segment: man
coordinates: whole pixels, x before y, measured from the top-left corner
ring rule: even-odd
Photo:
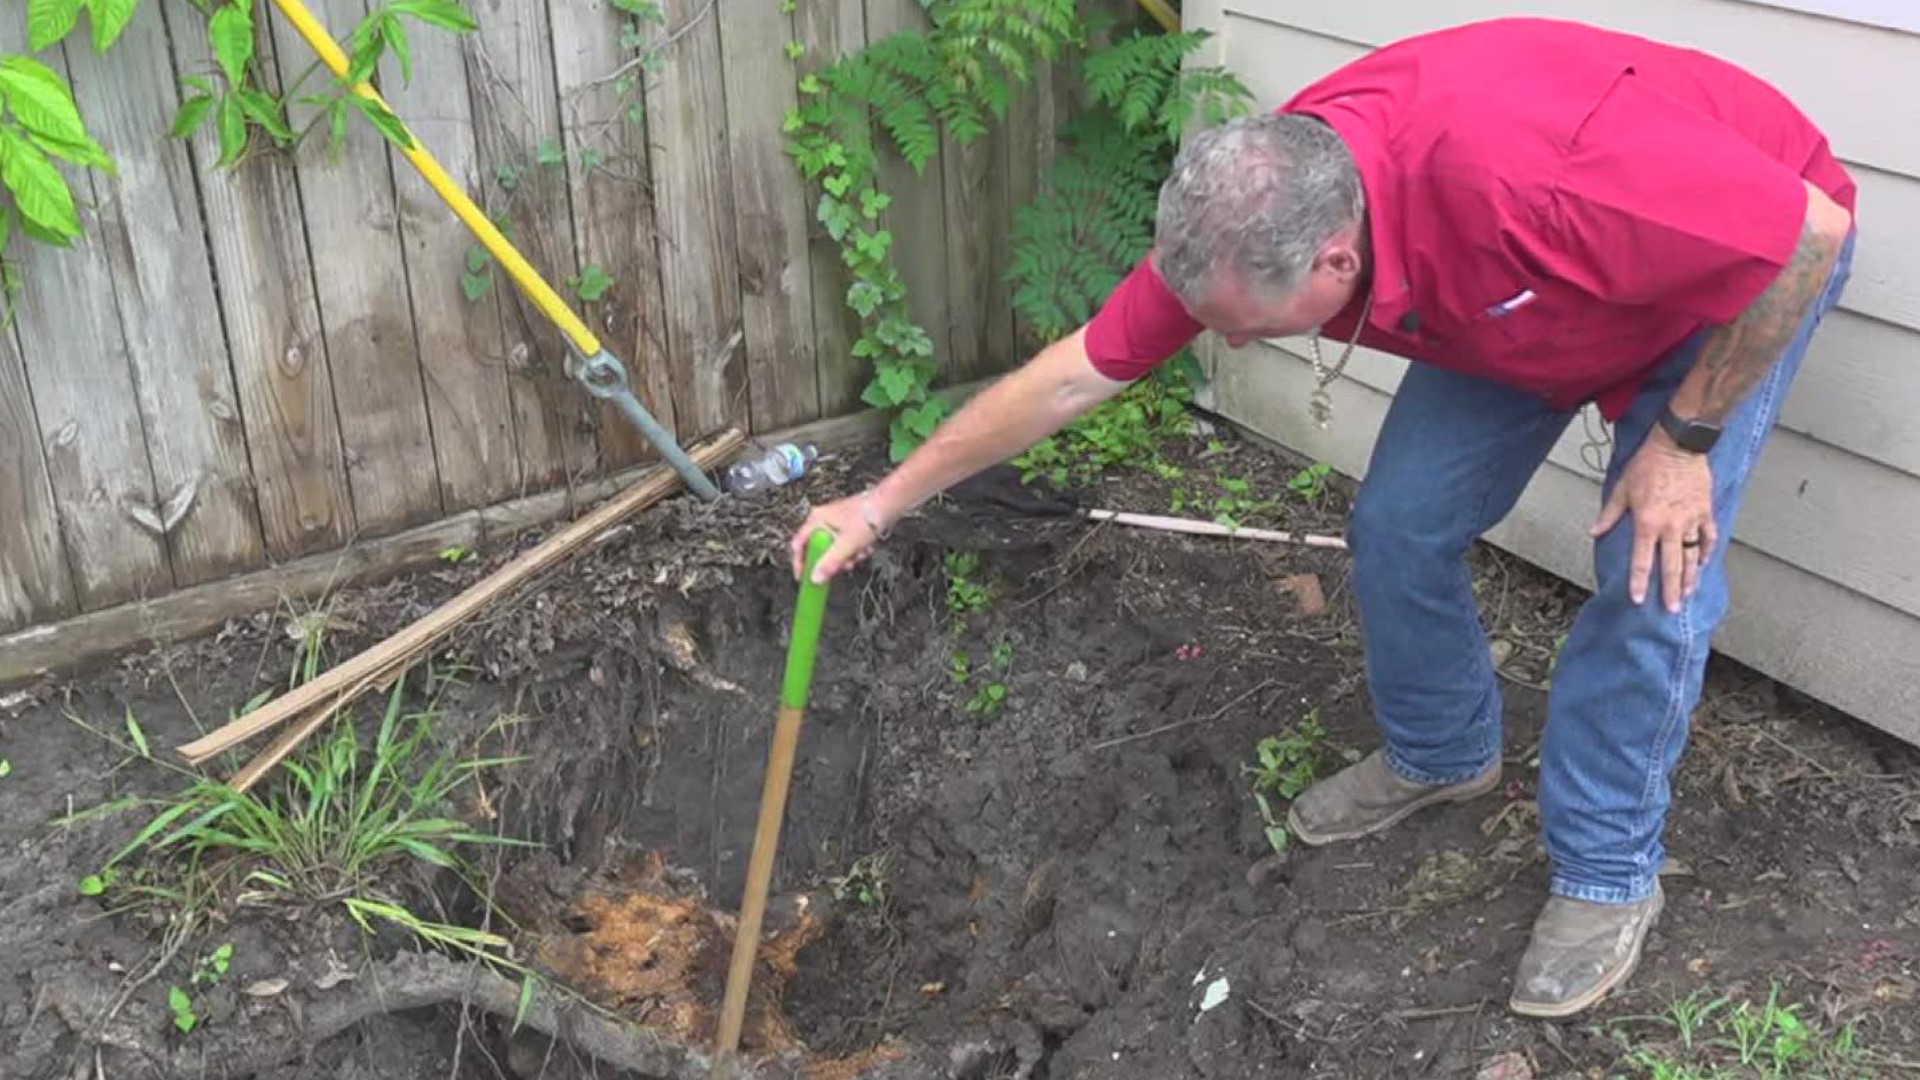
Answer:
[[[1189,140],[1162,192],[1154,248],[1087,325],[979,395],[871,491],[814,510],[794,541],[823,526],[838,536],[820,574],[860,561],[899,516],[957,481],[1011,456],[1117,392],[1207,329],[1234,345],[1314,331],[1413,359],[1378,438],[1352,517],[1350,538],[1370,689],[1384,748],[1301,795],[1288,818],[1299,840],[1318,845],[1377,833],[1423,807],[1492,792],[1501,780],[1501,698],[1464,558],[1470,543],[1506,515],[1577,409],[1592,400],[1616,430],[1593,540],[1597,590],[1580,612],[1558,661],[1540,757],[1539,803],[1552,869],[1550,891],[1514,980],[1511,1008],[1527,1016],[1571,1016],[1629,977],[1660,908],[1664,817],[1713,632],[1728,606],[1722,558],[1747,479],[1816,326],[1837,301],[1851,262],[1855,189],[1817,129],[1783,96],[1754,77],[1709,56],[1575,23],[1513,18],[1440,31],[1383,48],[1308,87],[1275,113],[1202,132]]]

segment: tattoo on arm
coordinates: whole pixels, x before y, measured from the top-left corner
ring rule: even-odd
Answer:
[[[1824,288],[1837,254],[1837,243],[1809,221],[1790,261],[1771,285],[1736,320],[1715,330],[1704,344],[1698,363],[1704,374],[1699,414],[1707,422],[1718,423],[1726,418],[1751,389],[1771,370],[1795,335],[1806,312]]]

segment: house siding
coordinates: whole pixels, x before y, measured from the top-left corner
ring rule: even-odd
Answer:
[[[1746,0],[1549,0],[1522,5],[1488,0],[1453,0],[1424,4],[1328,4],[1320,0],[1189,0],[1187,23],[1214,32],[1201,62],[1226,63],[1269,105],[1378,45],[1440,27],[1516,13],[1576,19],[1715,53],[1775,83],[1823,127],[1860,186],[1860,237],[1854,274],[1841,308],[1827,320],[1784,406],[1781,422],[1755,472],[1727,562],[1735,600],[1715,645],[1717,650],[1910,742],[1920,743],[1920,343],[1920,146],[1920,111],[1905,83],[1920,66],[1920,35]],[[1212,377],[1205,401],[1222,415],[1356,478],[1364,476],[1370,449],[1407,361],[1362,348],[1333,389],[1336,423],[1324,432],[1308,419],[1305,406],[1313,381],[1303,340],[1277,340],[1234,351],[1210,335],[1200,345]],[[1488,541],[1586,588],[1593,583],[1587,527],[1598,508],[1605,431],[1591,412],[1571,426],[1508,519],[1488,534]]]

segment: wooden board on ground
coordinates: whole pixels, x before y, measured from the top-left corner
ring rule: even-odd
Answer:
[[[674,411],[682,438],[701,437],[734,423],[745,428],[748,408],[734,220],[724,133],[725,107],[717,4],[700,0],[665,0],[671,45],[649,97],[651,167],[662,246],[662,261],[674,387]]]
[[[911,317],[930,335],[943,371],[952,361],[949,315],[948,266],[943,164],[938,155],[919,174],[896,153],[890,135],[876,131],[876,142],[881,148],[880,187],[893,199],[883,218],[894,239],[891,253],[906,286]],[[868,40],[873,44],[903,30],[923,31],[930,23],[917,0],[869,0],[867,14]]]
[[[245,427],[263,534],[269,557],[281,558],[339,546],[353,533],[354,523],[346,479],[331,376],[324,350],[296,179],[290,162],[265,153],[236,168],[221,168],[213,123],[206,124],[192,142],[242,420]],[[216,69],[207,42],[205,17],[188,5],[159,5],[174,41],[177,75],[207,75]],[[260,70],[273,83],[270,36],[259,26]]]
[[[552,31],[575,234],[583,273],[588,266],[599,267],[611,281],[603,297],[583,304],[583,316],[627,369],[632,387],[644,406],[669,432],[676,429],[655,212],[650,186],[644,83],[647,77],[635,55],[620,45],[624,26],[631,17],[606,0],[564,0],[551,5]],[[603,468],[616,469],[655,457],[654,451],[610,401],[599,405],[599,445]]]
[[[372,536],[442,516],[438,488],[433,475],[433,450],[385,139],[357,115],[347,125],[343,149],[335,156],[325,138],[312,138],[300,147],[297,166],[324,341],[333,381],[357,530]],[[291,83],[316,57],[285,18],[270,18],[274,29],[282,83]],[[366,14],[365,0],[309,0],[314,15],[343,41]],[[294,103],[288,110],[295,130],[301,130],[316,110]],[[389,60],[387,78],[399,82],[397,66]]]
[[[852,344],[859,336],[859,319],[845,301],[852,278],[842,259],[840,249],[816,219],[822,189],[817,182],[807,186],[805,198],[813,324],[821,414],[830,417],[859,407],[860,396],[868,378],[868,365],[851,355]],[[865,45],[865,14],[862,0],[798,0],[794,16],[795,38],[805,49],[796,67],[796,74],[815,73]]]
[[[71,583],[29,389],[13,328],[0,328],[0,632],[71,614],[75,605]]]
[[[468,6],[480,27],[465,39],[466,69],[481,167],[488,180],[474,199],[498,218],[517,249],[564,298],[572,299],[565,281],[577,268],[565,171],[555,156],[561,149],[561,132],[547,4],[526,0],[474,0]],[[524,486],[533,490],[561,483],[591,467],[596,452],[592,429],[593,402],[567,374],[567,339],[502,272],[495,269],[495,288],[500,294]],[[543,146],[550,164],[539,163]]]
[[[497,268],[480,272],[490,285],[474,299],[468,299],[462,285],[470,251],[481,250],[474,236],[404,156],[389,147],[399,223],[442,504],[450,512],[507,499],[521,490],[511,393],[500,316],[500,290],[511,287]],[[382,94],[451,177],[471,195],[483,190],[470,100],[463,74],[462,44],[457,36],[436,29],[410,35],[417,77],[410,85],[397,78],[386,79]]]
[[[115,160],[115,173],[92,175],[98,210],[91,229],[108,262],[156,490],[155,517],[168,527],[165,538],[176,583],[188,586],[259,565],[266,559],[244,435],[187,145],[160,134],[170,128],[179,99],[161,14],[155,5],[137,10],[110,57],[83,46],[67,50],[76,100],[97,140]]]
[[[801,175],[785,149],[784,119],[798,103],[796,65],[785,55],[788,43],[796,40],[793,21],[771,10],[728,23],[724,40],[727,141],[738,246],[738,266],[752,425],[757,428],[785,427],[820,416],[819,376],[815,356],[812,288],[807,233],[809,206]]]
[[[128,514],[129,507],[155,506],[154,484],[106,252],[92,214],[83,211],[81,221],[88,234],[67,251],[20,238],[10,250],[25,284],[14,306],[19,345],[44,446],[45,461],[79,606],[84,609],[100,608],[173,585],[161,538],[140,528]],[[0,20],[0,52],[25,52],[24,25],[17,20]],[[93,201],[89,176],[74,174],[75,199],[84,207]],[[64,74],[60,48],[44,58]]]

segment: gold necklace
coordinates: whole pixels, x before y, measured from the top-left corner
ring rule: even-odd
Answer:
[[[1340,357],[1330,371],[1323,363],[1320,345],[1321,334],[1316,330],[1309,339],[1311,361],[1318,379],[1317,385],[1310,397],[1309,412],[1317,426],[1322,430],[1330,429],[1332,416],[1332,401],[1328,388],[1342,373],[1366,324],[1373,302],[1373,292],[1369,290],[1352,337],[1346,344]]]

